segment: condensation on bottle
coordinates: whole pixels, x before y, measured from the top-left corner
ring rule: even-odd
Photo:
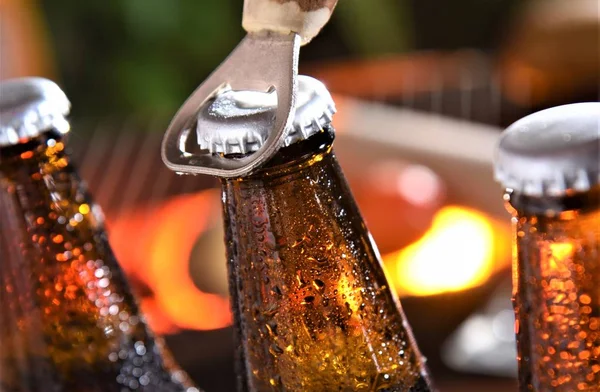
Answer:
[[[100,208],[92,200],[66,152],[65,135],[69,130],[69,123],[65,120],[71,106],[61,89],[51,81],[39,78],[27,78],[5,81],[0,84],[0,270],[0,392],[198,392],[184,372],[178,369],[158,338],[149,330],[107,240]]]
[[[535,113],[515,123],[505,131],[500,141],[496,162],[496,176],[506,189],[504,197],[508,209],[511,213],[514,231],[513,300],[516,318],[515,330],[517,338],[520,391],[547,392],[600,391],[600,128],[600,103],[583,103],[562,106]]]
[[[238,347],[237,364],[240,391],[379,391],[427,392],[432,390],[425,364],[397,299],[385,276],[377,249],[360,214],[332,150],[334,135],[331,121],[335,108],[330,95],[321,82],[300,75],[295,119],[285,134],[281,148],[271,160],[256,172],[242,178],[222,178],[222,186],[230,287]],[[276,102],[274,93],[228,91],[218,96],[199,112],[196,124],[199,144],[227,159],[235,159],[258,149],[270,133]]]

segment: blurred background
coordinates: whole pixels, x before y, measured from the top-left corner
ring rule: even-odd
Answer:
[[[301,51],[300,72],[322,79],[334,95],[339,109],[334,122],[339,134],[335,147],[357,200],[382,253],[388,276],[398,294],[441,392],[514,391],[516,366],[510,297],[510,226],[492,170],[493,147],[503,127],[528,114],[554,105],[599,100],[599,6],[596,0],[340,0],[332,20],[318,37]],[[242,0],[167,1],[153,0],[94,1],[52,0],[1,0],[0,5],[0,79],[43,75],[61,84],[73,103],[70,148],[83,176],[105,211],[113,247],[141,298],[141,304],[155,330],[164,335],[179,362],[204,389],[234,391],[232,329],[228,305],[218,183],[209,177],[176,176],[160,162],[159,145],[166,126],[178,107],[245,35],[240,26]]]

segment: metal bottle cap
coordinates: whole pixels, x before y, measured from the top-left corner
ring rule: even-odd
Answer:
[[[533,197],[548,196],[564,196],[568,190],[585,191],[600,183],[600,103],[579,103],[555,107],[532,114],[516,122],[504,131],[500,139],[495,162],[495,177],[503,186]]]
[[[62,90],[53,82],[44,78],[31,77],[8,80],[0,83],[0,147],[18,144],[30,138],[35,137],[53,128],[63,133],[69,132],[69,126],[65,118],[70,109],[70,103]]]
[[[240,91],[229,90],[220,94],[198,113],[197,122],[198,143],[201,149],[208,150],[212,153],[233,154],[243,154],[256,151],[261,147],[268,137],[274,123],[277,106],[277,97],[275,92]],[[284,147],[307,138],[316,133],[331,122],[335,109],[333,99],[324,85],[316,79],[306,76],[299,76],[296,100],[296,110],[292,125],[285,130]]]

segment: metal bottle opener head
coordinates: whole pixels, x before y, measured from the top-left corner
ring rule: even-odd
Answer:
[[[245,0],[243,20],[243,27],[249,32],[229,56],[194,92],[186,101],[176,114],[168,128],[163,141],[161,154],[164,162],[170,169],[180,173],[205,174],[223,177],[236,177],[246,175],[263,164],[276,153],[283,138],[285,129],[290,126],[295,114],[295,103],[297,83],[299,50],[301,45],[307,43],[316,35],[329,19],[338,0]],[[227,90],[252,90],[265,92],[275,90],[277,97],[277,107],[273,127],[267,139],[258,151],[239,159],[228,159],[192,147],[196,132],[196,115],[213,97]]]
[[[162,157],[167,167],[178,172],[197,174],[206,174],[224,177],[241,176],[250,172],[270,158],[276,151],[285,129],[291,124],[295,111],[295,101],[297,70],[300,42],[300,37],[296,34],[283,35],[270,33],[262,34],[251,33],[246,36],[226,60],[188,99],[176,114],[169,126],[162,145]],[[214,154],[193,152],[186,149],[190,137],[194,137],[196,115],[204,105],[219,93],[229,89],[267,91],[274,89],[277,95],[277,108],[273,128],[265,144],[253,154],[236,160],[226,159]]]

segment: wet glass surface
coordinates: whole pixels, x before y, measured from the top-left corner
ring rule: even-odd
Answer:
[[[0,277],[0,392],[118,392],[133,391],[198,392],[196,388],[184,386],[188,382],[186,374],[173,368],[168,353],[162,350],[161,343],[147,329],[123,274],[109,246],[103,227],[102,211],[93,202],[64,151],[65,144],[58,136],[49,133],[24,144],[5,148],[0,151]]]
[[[288,158],[280,156],[265,169],[249,178],[223,181],[223,195],[227,244],[233,305],[240,348],[238,365],[243,390],[260,391],[430,391],[421,358],[409,327],[385,277],[377,250],[361,217],[331,149],[332,136],[326,131],[288,148]]]
[[[592,190],[586,197],[566,198],[544,208],[533,201],[513,196],[511,203],[521,211],[513,220],[516,234],[516,264],[513,279],[519,361],[520,391],[600,391],[600,210],[598,206],[598,190]],[[528,215],[527,210],[537,212]]]

